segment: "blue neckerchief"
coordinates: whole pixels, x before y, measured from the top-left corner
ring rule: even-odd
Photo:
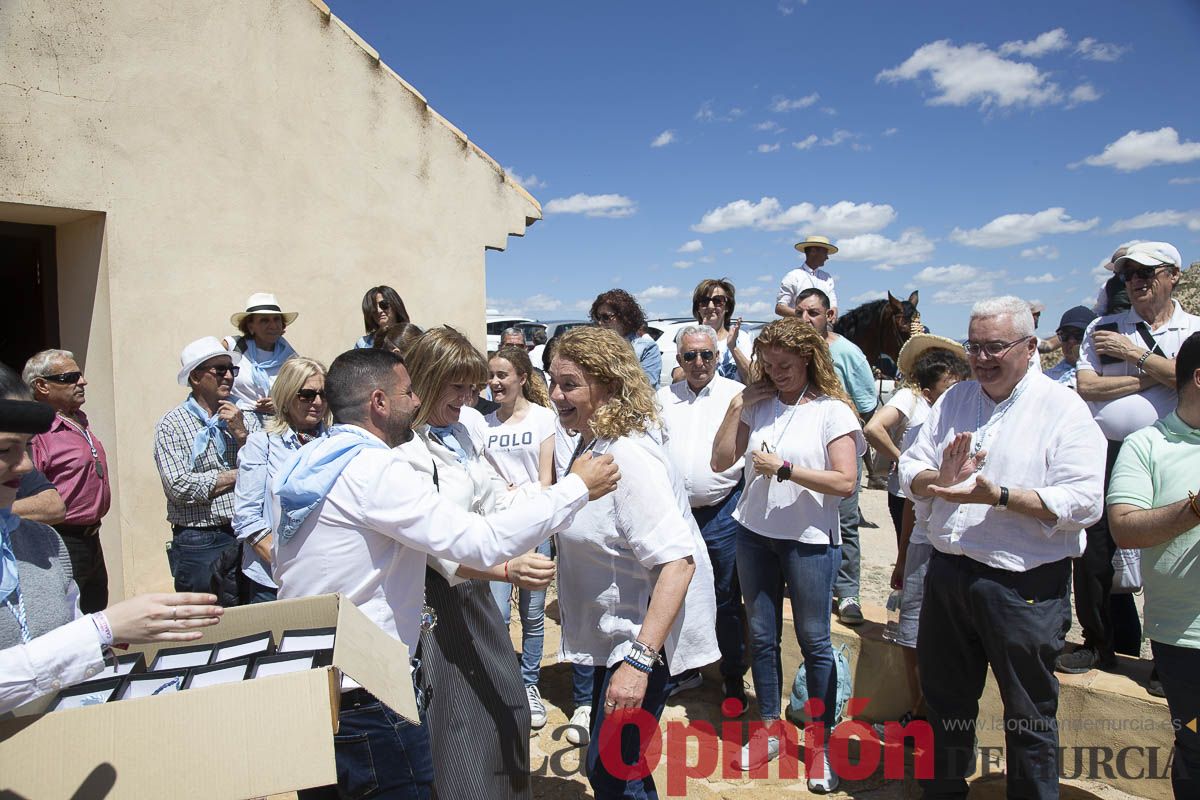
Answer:
[[[184,405],[185,409],[200,421],[204,426],[196,435],[193,441],[189,465],[194,468],[198,459],[207,449],[210,443],[216,440],[217,445],[217,459],[221,466],[226,468],[230,467],[225,458],[225,439],[232,441],[225,422],[216,415],[209,416],[195,399],[194,395],[189,395]]]
[[[280,503],[280,519],[275,533],[280,544],[286,543],[295,533],[318,504],[325,498],[344,469],[361,450],[368,448],[387,448],[386,444],[365,430],[349,425],[334,425],[328,435],[301,448],[282,466],[279,474],[274,480],[272,488]]]
[[[17,569],[17,562],[11,541],[11,534],[20,525],[20,518],[11,512],[9,508],[0,509],[0,566],[2,570],[0,577],[0,603],[6,602],[9,598],[18,588],[19,579]]]
[[[241,366],[250,368],[251,374],[251,382],[263,397],[269,396],[271,385],[270,376],[272,372],[277,373],[285,361],[298,355],[288,342],[282,336],[278,339],[274,350],[269,352],[260,350],[257,346],[252,336],[244,338],[246,362]]]
[[[440,443],[455,453],[456,458],[459,463],[465,463],[469,457],[465,449],[458,440],[453,425],[443,426],[437,426],[429,425],[429,431],[436,439]]]

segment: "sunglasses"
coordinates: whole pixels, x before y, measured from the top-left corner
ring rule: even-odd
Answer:
[[[1135,277],[1145,280],[1152,280],[1159,271],[1166,268],[1166,266],[1159,265],[1157,266],[1142,266],[1137,268],[1124,270],[1120,273],[1121,280],[1126,283],[1130,282]]]
[[[307,389],[301,389],[296,392],[297,398],[309,403],[314,402],[318,397],[324,400],[326,396],[325,390]]]
[[[390,310],[390,305],[389,301],[384,300],[377,303],[377,307],[379,310],[386,311]]]
[[[82,371],[72,371],[64,373],[39,376],[44,380],[62,384],[76,384],[82,377]]]
[[[219,379],[223,379],[227,373],[236,378],[240,371],[240,367],[234,366],[215,365],[202,369],[203,372],[210,372]]]
[[[610,322],[617,319],[617,314],[607,312],[597,313],[596,317],[597,321],[602,322]]]
[[[728,297],[723,295],[721,296],[709,296],[700,298],[699,304],[702,306],[710,304],[720,307],[724,307],[728,302]]]
[[[1056,332],[1061,342],[1067,342],[1071,341],[1082,342],[1085,333],[1081,330],[1076,328],[1072,328],[1068,329],[1061,329]]]
[[[711,362],[714,358],[714,351],[706,349],[705,350],[695,351],[687,351],[682,353],[681,356],[685,362],[690,363],[694,361],[699,356],[703,362]]]
[[[994,341],[982,342],[976,342],[968,341],[963,344],[964,350],[968,356],[979,358],[983,353],[993,358],[998,358],[1010,349],[1016,344],[1024,342],[1031,337],[1024,336],[1009,342]]]

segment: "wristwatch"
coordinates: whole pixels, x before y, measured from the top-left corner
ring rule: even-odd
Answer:
[[[780,468],[776,471],[776,477],[778,482],[784,482],[790,480],[792,471],[792,466],[791,462],[785,460]]]
[[[655,665],[661,661],[660,654],[643,643],[635,640],[632,645],[630,653],[626,656],[634,665],[647,672],[651,671]]]
[[[993,507],[1002,510],[1006,509],[1009,501],[1009,488],[1002,486],[999,489],[999,497]]]

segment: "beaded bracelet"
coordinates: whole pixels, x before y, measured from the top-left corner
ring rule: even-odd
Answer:
[[[651,674],[654,668],[645,666],[627,655],[624,658],[625,663],[628,664],[639,671],[645,674]]]
[[[1197,496],[1194,492],[1188,491],[1189,502],[1189,506],[1194,515],[1198,518],[1200,518],[1200,505],[1197,504],[1200,502],[1200,496]]]

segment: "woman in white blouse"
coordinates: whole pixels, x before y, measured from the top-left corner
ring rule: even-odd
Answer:
[[[764,327],[755,342],[750,386],[732,400],[713,444],[713,471],[725,470],[745,454],[745,488],[734,515],[740,526],[737,550],[738,573],[751,632],[752,676],[763,721],[770,723],[781,718],[781,671],[780,644],[783,591],[786,583],[796,632],[805,663],[809,698],[824,700],[826,731],[833,730],[837,678],[830,636],[830,613],[834,581],[840,560],[838,503],[853,492],[857,460],[866,450],[858,417],[835,373],[827,345],[815,329],[796,318],[782,318]],[[750,770],[779,754],[779,739],[769,735],[766,742],[747,743],[741,754],[741,769]],[[824,771],[808,779],[809,790],[824,794],[838,785],[825,756]]]
[[[638,707],[659,718],[668,696],[669,677],[719,659],[714,627],[715,603],[711,566],[680,479],[661,445],[649,433],[659,427],[653,391],[628,343],[612,331],[591,327],[573,329],[561,337],[550,368],[554,387],[551,397],[564,427],[581,433],[574,457],[590,452],[611,454],[623,474],[616,492],[583,508],[558,536],[562,658],[577,664],[593,665],[592,732],[587,757],[587,774],[596,798],[656,797],[653,776],[626,781],[610,773],[599,756],[600,731],[609,715],[618,724]],[[634,764],[645,749],[638,730],[632,723],[621,729],[620,748],[625,763]]]

